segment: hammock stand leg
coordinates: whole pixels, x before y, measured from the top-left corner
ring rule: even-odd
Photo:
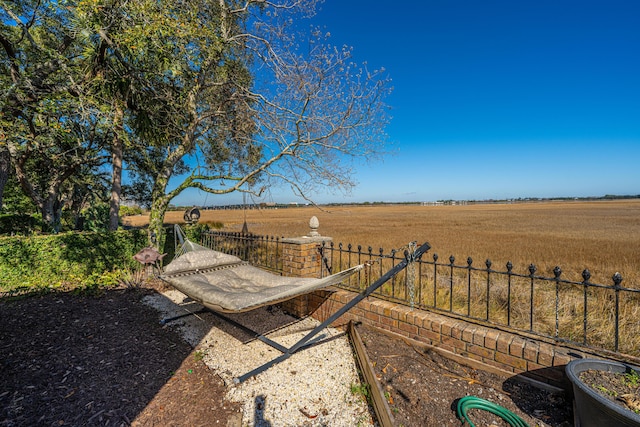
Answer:
[[[171,317],[162,319],[160,322],[161,325],[165,325],[178,319],[203,313],[210,313],[224,321],[252,336],[252,338],[257,339],[283,353],[287,352],[288,349],[280,344],[253,330],[220,313],[205,307],[203,307],[198,310],[193,312],[189,312]]]
[[[171,317],[162,319],[161,318],[160,323],[161,325],[165,325],[171,322],[185,317],[192,316],[210,311],[206,308],[202,308],[198,310],[193,312],[189,312]]]
[[[283,354],[243,375],[233,379],[234,383],[239,384],[254,376],[287,359],[292,355],[303,348],[306,344],[323,330],[356,305],[361,301],[366,298],[390,279],[409,265],[410,262],[414,262],[422,256],[422,254],[429,250],[431,245],[424,243],[411,255],[411,259],[406,258],[397,265],[391,269],[376,281],[356,296],[343,307],[320,324],[288,349],[283,347],[278,344],[283,349],[277,349],[283,352]]]
[[[274,348],[283,353],[287,352],[288,349],[280,344],[253,330],[220,313],[212,310],[209,310],[212,314],[235,327],[236,327],[249,334],[254,338],[259,340],[264,343]]]

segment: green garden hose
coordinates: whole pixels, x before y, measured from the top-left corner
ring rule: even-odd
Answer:
[[[505,421],[511,426],[516,427],[529,427],[529,425],[517,415],[505,408],[484,399],[474,396],[467,396],[459,399],[457,406],[457,414],[463,423],[466,421],[470,427],[476,427],[467,416],[467,411],[470,409],[479,409],[487,411],[493,414],[497,415]]]

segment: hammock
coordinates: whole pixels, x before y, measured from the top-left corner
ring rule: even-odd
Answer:
[[[159,277],[208,309],[215,315],[252,334],[261,341],[280,351],[281,355],[243,375],[233,380],[240,383],[285,360],[298,351],[309,345],[309,342],[323,330],[398,273],[421,257],[430,247],[427,242],[414,251],[405,253],[406,258],[397,264],[297,342],[288,348],[262,335],[219,313],[240,313],[277,303],[339,283],[364,267],[359,265],[321,279],[293,278],[276,275],[254,267],[234,256],[215,251],[185,239],[181,229],[176,224],[175,233],[181,244],[174,260],[164,268],[164,273]],[[185,316],[185,314],[161,321],[163,323]]]
[[[186,240],[182,247],[181,254],[164,268],[164,274],[159,276],[180,291],[211,310],[224,313],[237,313],[249,311],[263,306],[270,305],[337,284],[361,269],[362,264],[320,279],[285,277],[273,274],[248,264],[237,257],[212,250]]]

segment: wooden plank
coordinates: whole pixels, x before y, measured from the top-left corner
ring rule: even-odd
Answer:
[[[380,383],[374,373],[373,367],[365,349],[360,336],[352,320],[350,321],[348,327],[348,334],[355,350],[356,359],[358,363],[360,371],[364,377],[365,381],[369,384],[371,395],[371,402],[381,427],[394,427],[394,419]]]

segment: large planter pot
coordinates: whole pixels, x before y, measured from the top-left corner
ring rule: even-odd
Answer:
[[[599,394],[588,385],[583,383],[579,377],[581,372],[589,370],[598,370],[608,372],[624,374],[634,370],[640,373],[640,368],[617,362],[592,359],[578,359],[570,362],[566,368],[567,375],[572,384],[575,402],[575,415],[576,427],[605,427],[609,426],[622,427],[640,427],[640,415],[620,406]]]

